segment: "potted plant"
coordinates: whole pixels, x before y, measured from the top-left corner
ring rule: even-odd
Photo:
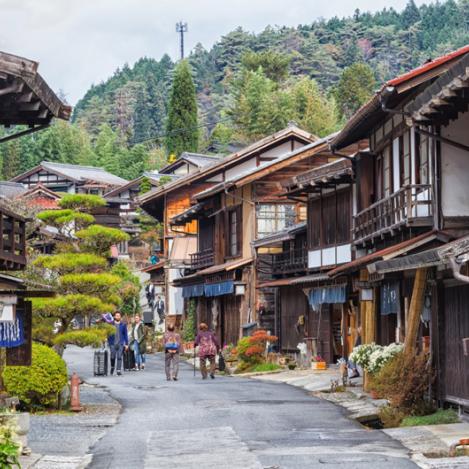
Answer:
[[[315,370],[326,370],[327,368],[327,364],[324,358],[323,358],[319,355],[312,357],[312,369]]]

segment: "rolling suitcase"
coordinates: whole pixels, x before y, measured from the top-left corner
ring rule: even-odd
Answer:
[[[123,355],[123,363],[124,371],[130,371],[135,369],[135,358],[133,350],[131,350],[130,346],[128,350],[124,350]]]
[[[94,376],[108,376],[108,351],[105,349],[94,352]]]

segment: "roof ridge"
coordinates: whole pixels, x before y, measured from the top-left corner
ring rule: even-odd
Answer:
[[[96,170],[98,170],[108,172],[109,174],[113,174],[108,171],[104,168],[96,166],[91,166],[76,164],[68,163],[54,162],[46,161],[42,161],[40,164],[52,165],[64,167],[85,169]]]

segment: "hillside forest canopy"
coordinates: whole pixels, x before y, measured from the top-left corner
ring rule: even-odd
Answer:
[[[295,27],[267,27],[258,34],[245,31],[240,27],[223,36],[208,50],[198,43],[192,50],[184,66],[190,76],[181,80],[177,92],[178,100],[173,98],[178,65],[166,54],[159,60],[144,56],[132,66],[126,64],[105,81],[90,88],[75,106],[72,123],[57,122],[47,130],[0,145],[0,174],[3,179],[8,179],[35,166],[42,160],[102,167],[126,179],[137,178],[143,171],[159,169],[183,150],[227,154],[234,144],[243,145],[283,128],[291,121],[318,136],[323,136],[338,129],[372,94],[380,83],[436,57],[469,43],[469,0],[450,0],[418,6],[411,0],[401,12],[389,7],[375,13],[356,11],[352,17],[321,19]],[[195,111],[181,120],[175,105],[179,99],[191,104],[195,97]],[[17,129],[6,129],[3,133],[13,132]]]

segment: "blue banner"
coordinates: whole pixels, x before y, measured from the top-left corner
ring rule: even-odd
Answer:
[[[17,347],[24,344],[24,330],[22,318],[20,313],[18,312],[16,316],[16,320],[12,322],[0,322],[0,347],[4,347],[8,348]]]
[[[184,286],[183,289],[182,294],[183,298],[187,298],[204,296],[204,285],[202,284],[195,284],[197,285]]]
[[[309,302],[311,306],[315,311],[318,310],[319,305],[323,304],[346,303],[346,285],[338,285],[336,286],[329,286],[314,288],[312,288],[309,294]]]
[[[391,281],[383,284],[381,288],[381,315],[384,316],[392,314],[400,314],[400,286],[398,281]]]
[[[204,284],[204,292],[206,297],[212,297],[235,293],[234,292],[234,283],[231,279],[230,281],[226,281],[218,283],[210,284]]]

